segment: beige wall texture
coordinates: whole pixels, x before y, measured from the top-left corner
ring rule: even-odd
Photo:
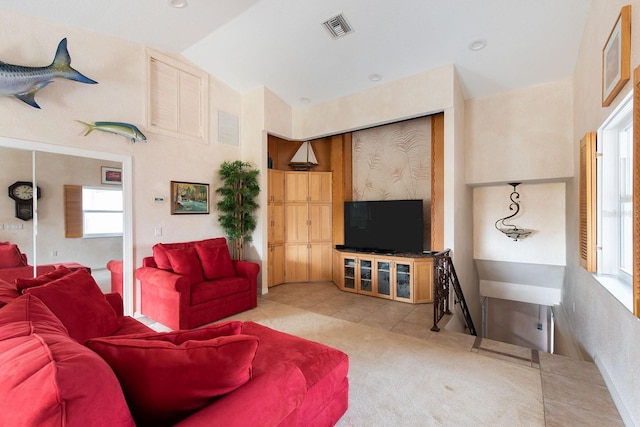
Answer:
[[[210,81],[210,136],[208,144],[196,143],[151,133],[145,129],[146,69],[146,47],[141,45],[87,31],[61,26],[0,10],[0,35],[3,41],[2,61],[14,64],[32,66],[42,66],[50,63],[60,40],[66,37],[73,67],[97,81],[98,85],[90,85],[64,80],[56,80],[38,93],[36,99],[42,108],[38,110],[10,97],[0,98],[0,136],[130,156],[133,164],[133,266],[140,266],[142,257],[151,255],[151,246],[157,242],[170,242],[204,238],[224,235],[218,223],[214,207],[210,215],[171,215],[168,202],[154,202],[154,196],[162,196],[168,201],[170,180],[210,183],[212,192],[212,208],[218,200],[214,190],[219,184],[217,172],[222,161],[242,158],[241,150],[250,151],[243,140],[239,147],[217,143],[217,125],[218,109],[240,117],[242,96],[211,76]],[[84,127],[74,120],[93,121],[122,121],[138,125],[147,136],[149,142],[130,144],[125,138],[101,132],[94,132],[84,137]],[[162,229],[162,236],[154,235],[157,227]]]

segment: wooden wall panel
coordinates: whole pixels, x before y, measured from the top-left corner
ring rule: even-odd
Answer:
[[[430,250],[441,251],[445,249],[444,246],[444,113],[440,113],[431,116],[432,143],[431,152],[432,163],[431,190],[431,245]]]

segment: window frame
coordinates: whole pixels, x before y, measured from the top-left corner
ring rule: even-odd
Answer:
[[[83,195],[82,200],[82,212],[83,226],[82,230],[84,238],[118,237],[122,237],[124,232],[124,221],[122,224],[122,231],[118,232],[100,233],[89,233],[86,231],[87,221],[87,213],[103,213],[120,214],[121,218],[124,219],[124,206],[122,205],[120,210],[90,209],[85,208],[84,190],[91,190],[115,192],[120,192],[121,199],[124,191],[120,188],[93,186],[82,186]]]
[[[595,272],[594,277],[617,299],[627,308],[635,313],[635,288],[633,284],[637,276],[635,248],[632,263],[633,274],[620,270],[621,245],[625,238],[621,236],[622,230],[620,219],[620,162],[619,151],[621,130],[628,128],[630,123],[633,127],[634,96],[630,92],[613,111],[598,130],[596,141],[597,152],[594,153],[596,182],[595,200],[596,208],[596,226],[595,239],[597,251],[595,266],[587,271]],[[632,177],[635,182],[638,175],[638,165],[634,157]],[[632,235],[632,247],[636,246],[635,230]],[[581,187],[585,178],[581,175]],[[634,149],[633,157],[638,155]],[[634,131],[634,141],[637,136]],[[581,156],[581,170],[583,168]],[[635,213],[636,205],[632,209]]]

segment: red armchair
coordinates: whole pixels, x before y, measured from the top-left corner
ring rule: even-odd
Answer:
[[[159,243],[153,246],[153,257],[143,258],[143,266],[137,269],[136,277],[140,282],[142,314],[175,330],[182,329],[190,329],[257,307],[257,277],[260,267],[255,262],[231,260],[225,238],[215,238],[199,241],[163,244]]]

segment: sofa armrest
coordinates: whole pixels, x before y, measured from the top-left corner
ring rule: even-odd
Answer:
[[[190,282],[186,277],[176,273],[152,267],[141,267],[136,270],[136,278],[140,281],[142,286],[153,286],[163,288],[170,291],[182,293],[188,293],[190,290]]]
[[[260,265],[254,262],[249,261],[237,260],[232,260],[233,265],[237,275],[245,278],[249,280],[257,280],[257,276],[260,270]]]
[[[264,426],[277,426],[294,411],[299,407],[306,395],[306,379],[298,367],[292,364],[280,364],[218,400],[207,406],[175,425],[175,427],[194,427],[218,425],[227,427]]]
[[[123,301],[122,296],[118,293],[106,293],[105,297],[107,301],[115,311],[117,316],[120,317],[124,315]]]

